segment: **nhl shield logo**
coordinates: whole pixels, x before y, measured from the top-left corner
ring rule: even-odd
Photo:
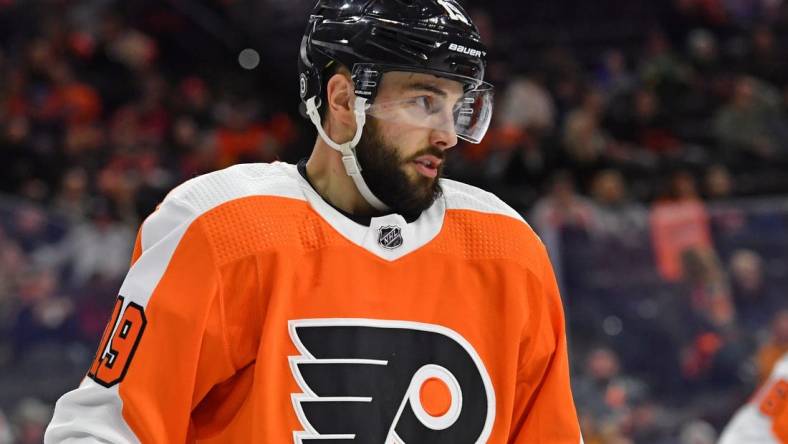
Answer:
[[[396,226],[383,226],[379,228],[379,233],[378,242],[380,246],[386,249],[395,249],[399,247],[403,244],[403,239],[400,227]]]

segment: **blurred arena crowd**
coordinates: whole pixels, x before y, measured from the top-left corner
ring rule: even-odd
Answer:
[[[587,444],[712,444],[721,428],[788,348],[788,88],[788,5],[781,0],[555,1],[521,5],[520,1],[466,2],[492,51],[488,75],[497,88],[496,111],[490,132],[481,145],[460,144],[449,156],[448,176],[490,189],[523,213],[550,249],[566,304],[575,396]],[[137,227],[172,187],[196,175],[241,162],[296,161],[310,153],[315,133],[297,113],[296,53],[310,1],[222,1],[0,0],[0,443],[39,443],[56,398],[79,383],[89,364],[128,265]],[[248,45],[262,56],[249,70],[238,65],[238,52]],[[277,32],[250,30],[224,38],[221,30],[252,24]]]

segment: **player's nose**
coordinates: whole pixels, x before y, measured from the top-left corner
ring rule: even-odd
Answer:
[[[455,128],[452,121],[452,123],[447,123],[439,127],[432,130],[430,134],[430,143],[434,146],[444,151],[453,147],[458,143],[458,139]]]

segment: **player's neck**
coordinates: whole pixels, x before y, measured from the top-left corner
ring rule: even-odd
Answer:
[[[341,158],[341,154],[327,145],[319,136],[306,165],[307,175],[311,184],[323,199],[335,207],[347,213],[362,216],[376,215],[377,211],[365,200],[356,187],[351,177],[346,174]]]

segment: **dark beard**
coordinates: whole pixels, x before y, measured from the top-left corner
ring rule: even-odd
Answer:
[[[419,175],[414,180],[403,170],[404,166],[419,156],[429,154],[444,160],[444,152],[436,147],[429,147],[421,150],[407,159],[402,159],[395,148],[385,142],[380,133],[375,119],[368,116],[361,138],[356,148],[356,154],[362,170],[362,176],[370,189],[375,196],[389,206],[392,211],[402,215],[407,218],[414,218],[432,205],[437,198],[441,196],[442,190],[438,179],[442,176],[443,164],[439,168],[437,177],[431,178]]]

